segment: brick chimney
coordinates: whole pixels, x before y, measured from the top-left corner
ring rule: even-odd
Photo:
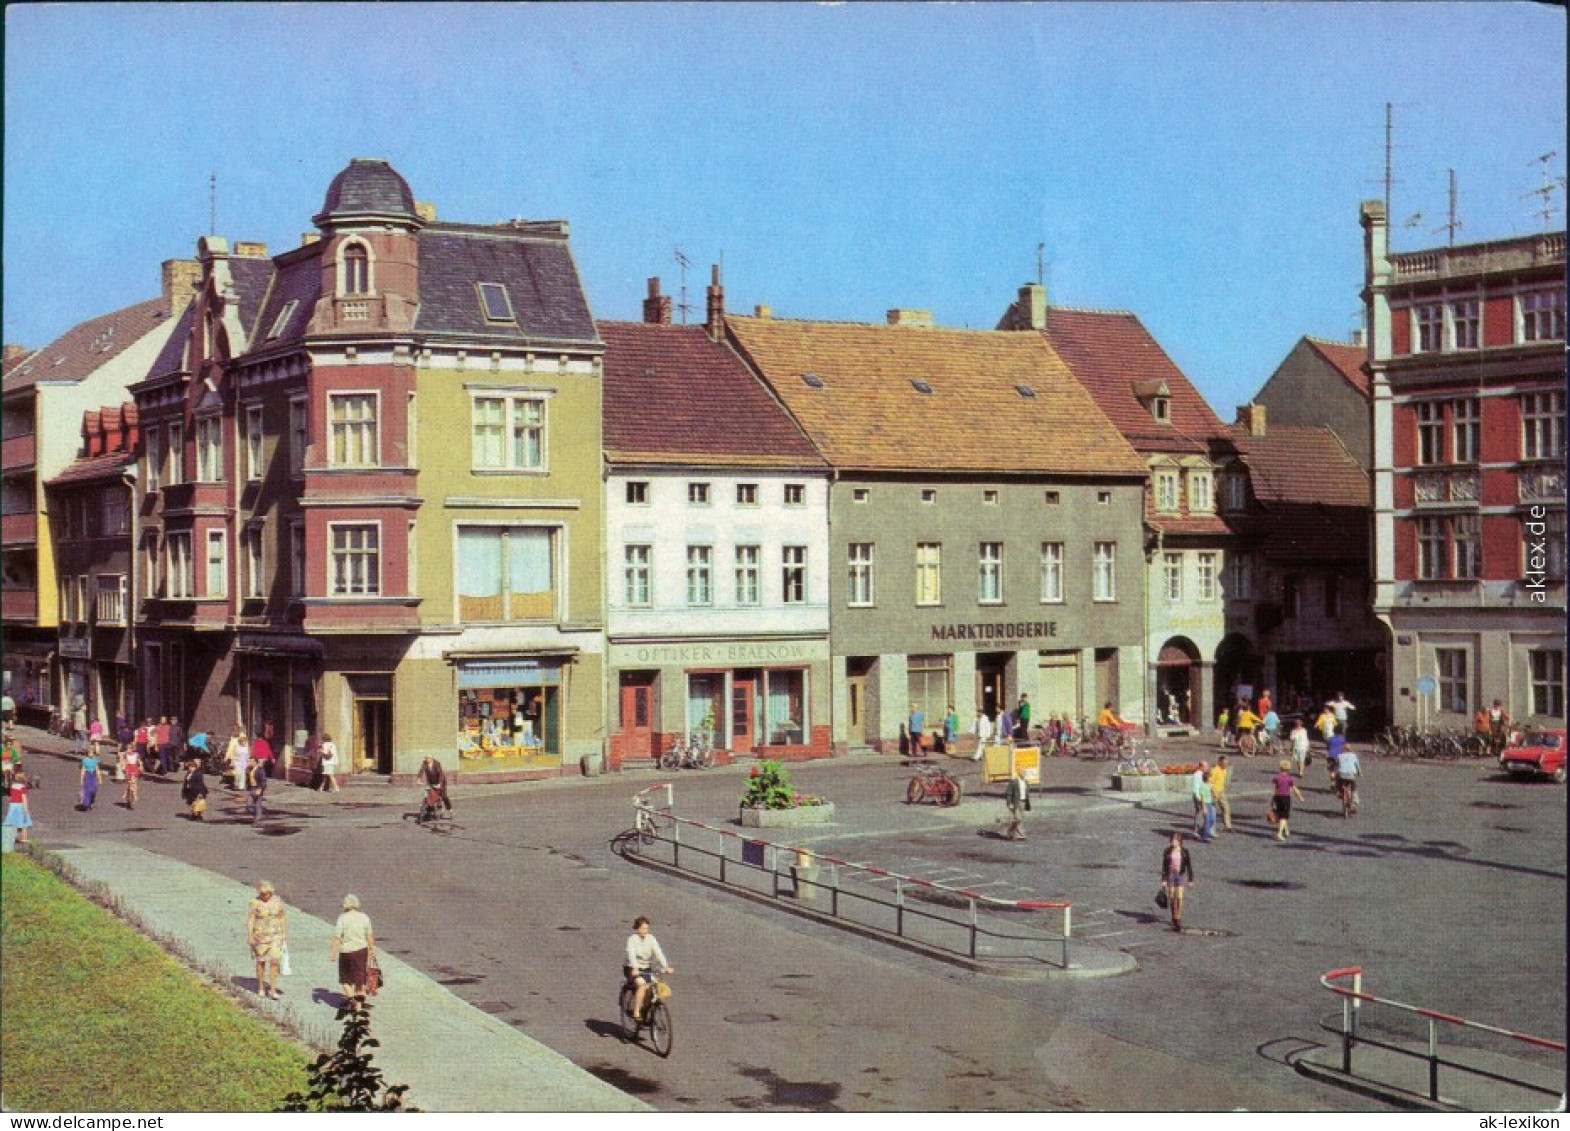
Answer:
[[[26,356],[32,352],[30,348],[20,344],[12,343],[4,345],[3,362],[8,365]]]
[[[89,457],[98,456],[104,454],[104,436],[101,420],[101,412],[97,410],[86,410],[83,416],[82,431],[84,442],[84,454]]]
[[[1045,286],[1038,283],[1031,283],[1020,287],[1017,307],[1019,324],[1014,328],[1041,331],[1045,329],[1045,320],[1047,304],[1047,294]]]
[[[233,252],[237,257],[248,258],[268,258],[267,244],[263,242],[249,241],[237,241]]]
[[[724,317],[724,294],[719,265],[713,265],[711,269],[711,282],[707,289],[706,327],[710,340],[719,341],[723,333]]]
[[[647,280],[648,294],[643,303],[643,322],[652,324],[669,325],[672,321],[672,300],[670,296],[666,296],[661,293],[661,281],[659,277],[652,277]]]
[[[923,328],[933,328],[934,322],[931,311],[906,308],[894,308],[887,311],[887,324],[891,326],[901,326]]]
[[[1237,411],[1237,422],[1245,426],[1249,435],[1255,437],[1262,437],[1266,435],[1266,406],[1257,402],[1239,407]]]
[[[122,407],[121,415],[124,432],[124,450],[133,453],[139,453],[141,440],[139,425],[139,410],[134,402],[126,402]]]
[[[772,317],[772,309],[770,305],[766,304],[757,304],[755,307],[755,317],[760,320],[770,320]]]
[[[424,221],[428,224],[435,223],[438,218],[436,205],[432,202],[423,202],[417,201],[415,207],[416,214]]]
[[[201,264],[195,260],[170,259],[162,262],[162,293],[172,315],[177,314],[191,301],[200,286],[202,274]]]

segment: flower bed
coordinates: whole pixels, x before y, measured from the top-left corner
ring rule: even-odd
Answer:
[[[748,783],[740,802],[740,822],[747,827],[793,827],[828,823],[833,820],[834,806],[826,798],[799,793],[792,787],[788,773],[779,762],[770,760],[753,767],[748,778]]]

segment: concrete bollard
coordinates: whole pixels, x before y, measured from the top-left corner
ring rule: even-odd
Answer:
[[[802,849],[797,851],[795,861],[791,868],[796,898],[802,901],[812,901],[816,895],[816,882],[819,870],[814,854],[808,850]]]

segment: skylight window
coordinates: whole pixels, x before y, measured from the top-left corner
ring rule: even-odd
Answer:
[[[1031,385],[1022,383],[1015,386],[1017,391],[1021,397],[1028,399],[1035,399],[1037,395],[1036,391]]]
[[[925,395],[933,395],[933,387],[929,382],[919,379],[913,379],[911,383],[918,393]]]
[[[483,312],[487,321],[497,323],[512,323],[516,321],[508,292],[504,284],[487,282],[481,282],[477,284]]]
[[[267,335],[267,340],[273,340],[284,334],[298,305],[298,300],[291,299],[283,306]]]
[[[815,373],[811,372],[806,372],[801,374],[801,378],[808,387],[815,389],[822,389],[826,387],[826,383],[822,377]]]

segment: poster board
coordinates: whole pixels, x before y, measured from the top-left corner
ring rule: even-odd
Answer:
[[[987,784],[1006,782],[1011,778],[1015,764],[1019,767],[1026,782],[1032,785],[1040,785],[1040,749],[1032,746],[1018,747],[1009,744],[986,746],[983,751],[983,770],[984,780]]]

